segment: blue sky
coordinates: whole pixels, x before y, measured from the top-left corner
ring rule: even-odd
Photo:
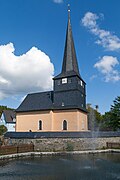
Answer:
[[[99,104],[99,111],[102,113],[109,111],[110,107],[114,100],[120,93],[120,17],[120,13],[119,9],[120,5],[120,0],[108,0],[104,1],[98,0],[93,1],[89,0],[47,0],[0,0],[0,76],[0,105],[5,105],[9,107],[17,108],[27,93],[36,92],[52,89],[52,77],[60,73],[62,64],[65,41],[67,21],[68,14],[67,13],[67,4],[70,3],[71,15],[71,20],[73,35],[80,72],[87,85],[87,103],[91,103],[93,107]]]

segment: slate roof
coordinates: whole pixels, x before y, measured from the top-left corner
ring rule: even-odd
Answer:
[[[69,76],[78,75],[80,78],[80,75],[77,61],[75,49],[72,33],[72,30],[70,20],[70,13],[68,10],[68,22],[66,35],[66,39],[64,52],[63,63],[62,68],[62,72],[58,75],[55,77],[53,78],[55,79],[64,77]]]
[[[86,85],[86,82],[82,79],[80,75],[76,74],[76,72],[74,71],[67,71],[69,72],[65,72],[61,73],[53,78],[53,80],[57,79],[66,78],[64,77],[69,77],[78,76]]]
[[[15,123],[14,120],[16,118],[16,114],[15,111],[11,110],[3,110],[3,113],[6,123]]]
[[[16,112],[25,112],[36,111],[53,110],[60,110],[75,109],[79,109],[85,112],[86,112],[86,109],[76,105],[68,106],[60,106],[58,107],[54,106],[54,92],[52,91],[48,91],[46,92],[42,92],[38,93],[28,94],[21,104],[20,105],[16,110]]]
[[[75,76],[76,76],[76,72],[74,71],[69,71],[67,72],[63,72],[53,78],[54,79],[60,79],[64,77],[71,77],[72,75],[72,77]],[[78,74],[78,76],[79,76],[79,75]]]
[[[16,110],[16,112],[24,112],[31,111],[46,110],[51,110],[53,107],[53,91],[49,91],[45,92],[42,92],[38,93],[28,94],[24,100],[21,104]]]
[[[68,110],[72,109],[70,110],[77,109],[86,113],[87,112],[86,108],[83,108],[78,105],[73,105],[69,106],[71,105],[68,105],[64,106],[60,106],[58,107],[54,106],[53,110]]]

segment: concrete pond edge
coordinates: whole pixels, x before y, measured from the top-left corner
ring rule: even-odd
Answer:
[[[75,151],[59,152],[33,152],[19,153],[15,154],[3,155],[0,156],[0,160],[10,159],[26,157],[31,156],[31,157],[36,156],[48,156],[52,155],[50,156],[55,155],[53,156],[58,155],[75,155],[86,154],[90,154],[105,153],[120,153],[120,149],[107,149],[103,150],[95,150],[79,151]]]

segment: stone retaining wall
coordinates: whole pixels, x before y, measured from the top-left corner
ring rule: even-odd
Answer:
[[[78,151],[89,150],[102,149],[106,148],[106,144],[107,142],[111,142],[120,143],[120,137],[106,137],[102,138],[47,138],[29,139],[10,139],[10,142],[12,145],[17,144],[28,144],[33,143],[34,145],[34,149],[35,151],[44,152],[56,152],[73,151]],[[5,139],[5,142],[9,140],[7,139]]]

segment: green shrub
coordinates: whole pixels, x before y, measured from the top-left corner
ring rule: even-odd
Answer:
[[[0,135],[3,135],[6,131],[7,133],[7,127],[3,125],[0,125]]]
[[[66,150],[69,151],[73,151],[74,149],[74,147],[72,143],[71,142],[67,142],[67,145]]]

